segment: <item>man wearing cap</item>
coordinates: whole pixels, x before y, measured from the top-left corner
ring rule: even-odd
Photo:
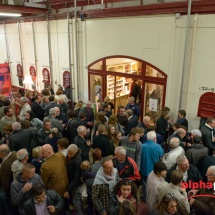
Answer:
[[[28,99],[26,97],[22,97],[20,98],[20,102],[22,106],[22,107],[20,111],[20,115],[18,117],[22,120],[26,119],[25,118],[25,115],[28,110],[31,110],[31,108],[29,104],[28,103]]]

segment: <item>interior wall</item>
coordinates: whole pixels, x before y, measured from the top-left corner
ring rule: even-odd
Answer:
[[[189,43],[188,64],[186,68],[186,78],[190,75],[189,87],[185,89],[181,89],[181,78],[183,66],[183,62],[186,28],[186,15],[176,19],[174,15],[163,15],[158,16],[135,17],[107,19],[95,19],[83,21],[78,20],[77,41],[75,37],[75,27],[74,20],[71,20],[71,55],[74,101],[80,99],[84,101],[88,101],[88,73],[87,66],[91,63],[100,58],[113,55],[122,55],[135,57],[145,61],[157,67],[168,75],[165,105],[170,107],[173,116],[176,120],[177,112],[179,107],[180,91],[184,94],[185,103],[184,107],[187,113],[187,117],[189,121],[189,130],[193,128],[198,128],[200,118],[196,117],[197,113],[199,98],[204,92],[215,91],[213,76],[213,72],[215,65],[214,57],[215,55],[215,15],[198,15],[196,31],[195,37],[196,39],[195,45],[191,46],[194,34],[193,25],[194,16],[191,16]],[[21,38],[23,58],[23,64],[24,74],[29,74],[29,66],[36,64],[40,89],[43,90],[42,75],[43,68],[50,68],[48,43],[47,22],[35,22],[35,36],[37,59],[36,63],[34,53],[32,23],[21,23]],[[62,75],[64,70],[69,70],[68,22],[66,20],[50,21],[52,62],[54,82],[54,89],[56,92],[58,84],[63,84]],[[18,24],[6,24],[6,35],[8,40],[12,75],[13,77],[12,84],[19,87],[16,69],[16,65],[21,62],[18,28]],[[5,42],[4,25],[0,23],[0,59],[1,63],[7,61],[7,52]],[[78,51],[74,50],[77,42]]]

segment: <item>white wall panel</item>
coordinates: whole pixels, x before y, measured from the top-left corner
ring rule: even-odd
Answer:
[[[3,63],[8,61],[7,58],[7,52],[6,45],[5,36],[4,25],[0,25],[0,51],[1,49],[0,54],[0,63]]]

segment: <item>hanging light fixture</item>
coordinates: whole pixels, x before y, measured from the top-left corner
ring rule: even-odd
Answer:
[[[25,75],[25,77],[23,83],[26,84],[33,84],[33,81],[31,75]]]
[[[19,17],[23,15],[20,13],[8,13],[0,12],[0,17],[3,17],[1,16],[6,17]]]

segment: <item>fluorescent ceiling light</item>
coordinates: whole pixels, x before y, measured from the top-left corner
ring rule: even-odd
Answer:
[[[0,12],[0,16],[11,17],[19,17],[23,15],[20,13],[6,13]]]

